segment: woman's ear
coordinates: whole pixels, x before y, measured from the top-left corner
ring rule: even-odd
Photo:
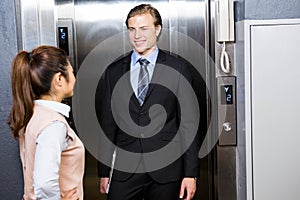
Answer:
[[[60,76],[62,76],[61,72],[59,72],[55,74],[53,78],[53,82],[54,81],[56,85],[61,86],[62,86],[62,77]]]

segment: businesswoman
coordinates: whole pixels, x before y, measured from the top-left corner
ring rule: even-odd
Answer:
[[[83,185],[82,183],[84,171],[84,147],[82,143],[68,124],[65,118],[69,116],[70,107],[62,103],[62,99],[73,96],[73,89],[75,82],[75,78],[72,67],[64,51],[55,47],[49,46],[38,46],[30,52],[22,51],[17,54],[12,63],[12,87],[13,103],[8,121],[14,137],[18,138],[20,146],[20,155],[23,167],[24,185],[24,200],[47,199],[66,199],[83,200]]]

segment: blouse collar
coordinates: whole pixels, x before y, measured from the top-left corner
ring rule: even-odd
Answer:
[[[43,100],[39,99],[40,100],[34,100],[35,104],[41,105],[57,112],[63,115],[68,118],[69,116],[70,108],[71,110],[70,106],[67,105],[59,102],[47,100]]]

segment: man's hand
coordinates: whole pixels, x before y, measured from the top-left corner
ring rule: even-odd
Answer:
[[[105,194],[107,193],[107,189],[109,181],[109,178],[107,177],[102,177],[104,178],[100,178],[100,193]]]
[[[181,185],[180,193],[180,197],[179,197],[180,199],[191,200],[193,198],[196,191],[196,179],[187,177],[185,178],[183,178]],[[184,198],[185,190],[186,191],[186,195]]]

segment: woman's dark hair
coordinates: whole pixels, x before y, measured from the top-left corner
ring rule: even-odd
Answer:
[[[154,25],[155,27],[159,25],[162,27],[162,19],[160,15],[160,14],[157,9],[153,7],[149,4],[143,4],[139,5],[130,10],[130,11],[127,16],[126,22],[125,22],[127,29],[128,27],[128,22],[129,18],[133,17],[137,15],[140,15],[148,13],[154,18]]]
[[[53,77],[56,73],[60,72],[66,79],[68,82],[68,74],[67,67],[69,63],[66,53],[61,49],[51,46],[40,46],[32,50],[32,52],[22,51],[17,54],[12,63],[11,83],[12,87],[13,102],[8,123],[12,131],[13,137],[18,138],[21,132],[25,134],[25,129],[29,121],[33,114],[34,100],[38,99],[42,95],[49,94]]]

